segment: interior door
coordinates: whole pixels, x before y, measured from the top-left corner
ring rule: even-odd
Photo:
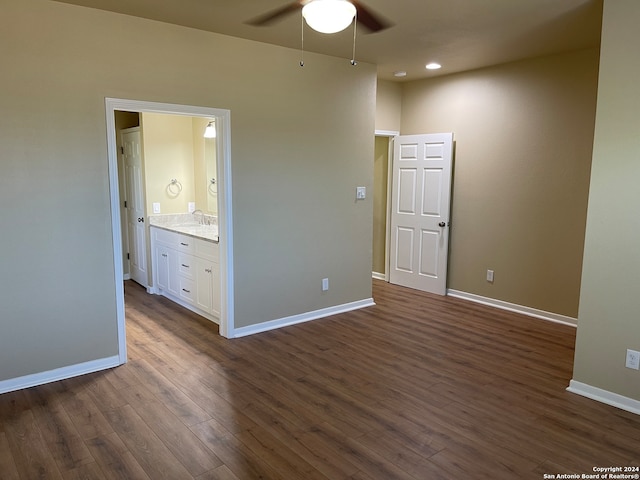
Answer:
[[[127,225],[128,229],[130,278],[146,288],[148,283],[146,245],[145,213],[144,206],[144,191],[142,169],[142,158],[140,128],[136,127],[121,131],[125,172]]]
[[[453,133],[413,135],[395,137],[394,144],[391,215],[390,261],[389,280],[393,283],[441,295],[446,295],[447,260],[448,256],[450,200],[452,168]]]

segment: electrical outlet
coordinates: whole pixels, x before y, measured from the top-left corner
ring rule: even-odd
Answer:
[[[487,282],[493,283],[494,279],[494,271],[492,270],[487,270],[486,277]]]
[[[328,291],[329,289],[329,279],[327,278],[323,278],[322,281],[322,291]]]
[[[627,349],[626,358],[626,363],[625,365],[627,368],[639,370],[640,368],[640,352],[629,349]]]

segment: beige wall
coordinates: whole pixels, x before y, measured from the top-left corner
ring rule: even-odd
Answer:
[[[455,132],[455,147],[450,258],[448,288],[572,317],[577,316],[582,256],[594,122],[598,64],[598,53],[595,49],[508,64],[481,70],[403,84],[401,134]],[[486,269],[495,270],[494,284],[486,282]]]
[[[371,187],[376,79],[375,66],[361,62],[356,69],[341,59],[308,53],[304,69],[298,66],[298,51],[46,0],[2,0],[0,43],[0,64],[9,66],[0,77],[0,157],[2,164],[0,221],[12,234],[0,236],[0,268],[6,281],[0,292],[0,381],[117,355],[116,302],[107,155],[105,97],[122,98],[230,109],[231,113],[231,143],[234,219],[235,314],[239,327],[369,298],[371,294],[372,202],[354,202],[356,185]],[[332,290],[322,293],[320,279],[328,276]]]
[[[376,113],[375,126],[376,130],[400,132],[401,120],[402,86],[400,83],[381,80],[377,80],[376,105]]]
[[[389,156],[389,137],[375,137],[374,160],[373,210],[373,257],[372,268],[374,273],[386,274],[386,260],[385,256],[386,244],[387,216],[387,199]]]
[[[188,202],[196,202],[195,188],[193,119],[187,116],[146,113],[142,113],[141,118],[144,161],[145,190],[147,215],[152,214],[152,203],[160,203],[162,214],[183,213],[188,212]],[[183,186],[181,191],[176,185],[169,187],[172,179],[176,179]]]
[[[604,10],[597,111],[585,249],[574,372],[574,380],[640,401],[640,371],[624,368],[626,349],[640,350],[640,216],[637,209],[640,204],[640,162],[638,156],[640,149],[640,96],[637,89],[640,84],[640,59],[637,53],[637,46],[640,41],[640,3],[635,0],[605,0]]]

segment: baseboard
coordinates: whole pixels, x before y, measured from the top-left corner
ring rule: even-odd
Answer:
[[[573,380],[571,380],[569,387],[565,390],[583,396],[602,403],[607,404],[632,413],[640,415],[640,401],[611,392]]]
[[[181,306],[218,325],[220,324],[219,318],[214,316],[211,314],[198,308],[176,296],[169,293],[169,292],[153,287],[149,287],[147,290],[147,293],[155,295],[165,296],[164,297]]]
[[[121,364],[118,355],[114,356],[73,365],[52,370],[23,376],[7,380],[0,381],[0,394],[41,385],[48,383],[91,373],[115,367]]]
[[[448,289],[447,295],[454,297],[497,308],[510,311],[545,320],[574,327],[577,327],[577,319],[575,318],[549,312],[494,299],[460,291]]]
[[[386,281],[386,275],[383,273],[376,272],[372,272],[372,278],[380,280]]]
[[[313,311],[302,314],[291,316],[241,328],[234,329],[231,338],[238,338],[280,328],[310,321],[342,313],[375,305],[375,303],[372,298],[362,300]]]

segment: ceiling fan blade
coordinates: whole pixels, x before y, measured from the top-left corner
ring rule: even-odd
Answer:
[[[258,26],[264,26],[268,25],[293,12],[300,9],[303,5],[303,1],[296,1],[283,7],[279,8],[248,21],[246,23],[251,25]]]
[[[393,25],[390,22],[375,14],[358,0],[348,0],[357,8],[357,21],[370,31],[375,33],[390,27]]]

